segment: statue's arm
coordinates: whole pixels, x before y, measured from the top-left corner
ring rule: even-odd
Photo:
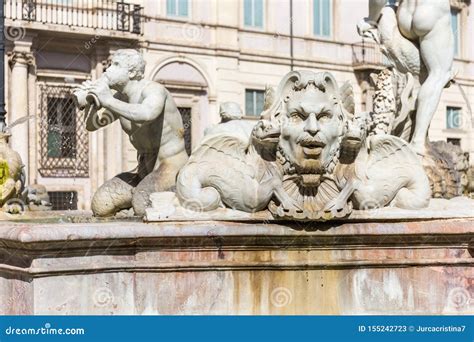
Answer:
[[[388,1],[386,0],[369,0],[369,13],[368,20],[371,22],[377,22],[380,16],[382,10],[386,5]]]
[[[162,89],[153,86],[149,86],[143,90],[143,94],[144,100],[138,104],[132,104],[113,98],[107,99],[105,103],[102,103],[103,106],[115,114],[133,122],[142,123],[155,120],[163,111],[167,96],[166,92]]]

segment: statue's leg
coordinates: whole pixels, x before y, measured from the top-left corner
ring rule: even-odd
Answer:
[[[188,157],[185,151],[183,151],[172,157],[160,161],[158,168],[147,175],[138,185],[133,191],[132,203],[136,216],[143,216],[145,213],[145,209],[151,205],[149,198],[152,192],[172,191],[176,183],[177,174],[187,161]]]
[[[132,205],[132,189],[139,183],[139,178],[137,174],[129,172],[125,172],[114,177],[106,182],[97,190],[92,199],[91,208],[95,216],[105,217],[106,216],[111,216],[123,209],[129,209]]]
[[[414,132],[411,142],[412,148],[419,154],[425,154],[425,143],[430,123],[438,106],[443,89],[450,80],[452,76],[452,65],[454,54],[454,39],[451,28],[449,15],[444,15],[439,19],[431,30],[425,35],[420,37],[420,48],[422,57],[428,73],[428,77],[422,85],[419,91]]]

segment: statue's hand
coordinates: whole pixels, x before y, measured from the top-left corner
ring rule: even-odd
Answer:
[[[107,106],[109,102],[113,99],[113,94],[107,83],[103,82],[98,82],[94,84],[91,84],[89,88],[88,93],[96,96],[102,106]]]
[[[367,19],[362,19],[357,25],[357,30],[358,34],[362,37],[371,37],[370,33],[369,32],[375,28],[374,26],[367,21]]]
[[[87,100],[86,98],[89,91],[91,87],[92,83],[89,79],[75,88],[74,92],[73,93],[76,104],[80,109],[83,109],[87,104]]]

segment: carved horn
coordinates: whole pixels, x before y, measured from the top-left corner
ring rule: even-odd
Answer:
[[[266,110],[262,113],[261,118],[267,120],[271,121],[278,120],[282,103],[289,94],[295,85],[301,79],[301,75],[299,71],[292,71],[285,75],[279,84],[275,94],[275,100],[271,106],[271,107]]]

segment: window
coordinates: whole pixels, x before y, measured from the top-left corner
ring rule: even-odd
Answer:
[[[170,16],[174,16],[187,17],[188,15],[188,0],[167,0],[166,8],[167,10],[167,15]]]
[[[331,0],[313,0],[313,31],[315,35],[329,37],[331,34]]]
[[[461,122],[462,118],[461,113],[461,108],[457,107],[447,107],[446,114],[446,128],[450,129],[455,128],[461,128]]]
[[[40,163],[39,172],[44,177],[87,177],[89,172],[88,147],[88,135],[85,129],[84,119],[84,112],[77,109],[73,98],[71,85],[57,85],[40,83],[39,87],[40,93],[39,109],[40,117],[39,124],[40,146]]]
[[[246,89],[245,96],[245,114],[248,116],[260,116],[261,112],[263,111],[264,103],[264,91],[260,90],[256,90]]]
[[[244,22],[245,26],[254,27],[263,27],[263,0],[244,0]]]
[[[76,110],[73,102],[71,98],[63,98],[51,96],[48,96],[46,100],[47,104],[47,130],[47,156],[55,158],[75,158],[76,154],[76,147],[77,143],[76,138]]]
[[[461,139],[459,138],[447,138],[447,143],[450,143],[456,146],[461,146]]]
[[[456,9],[451,9],[451,23],[454,36],[455,54],[455,56],[458,56],[460,51],[460,11]]]
[[[187,107],[178,107],[178,109],[181,115],[183,124],[184,131],[184,135],[185,149],[188,155],[190,155],[192,151],[192,121],[191,108]]]
[[[55,191],[53,192],[48,192],[49,197],[52,205],[52,210],[77,210],[78,208],[77,204],[78,200],[77,191]]]

